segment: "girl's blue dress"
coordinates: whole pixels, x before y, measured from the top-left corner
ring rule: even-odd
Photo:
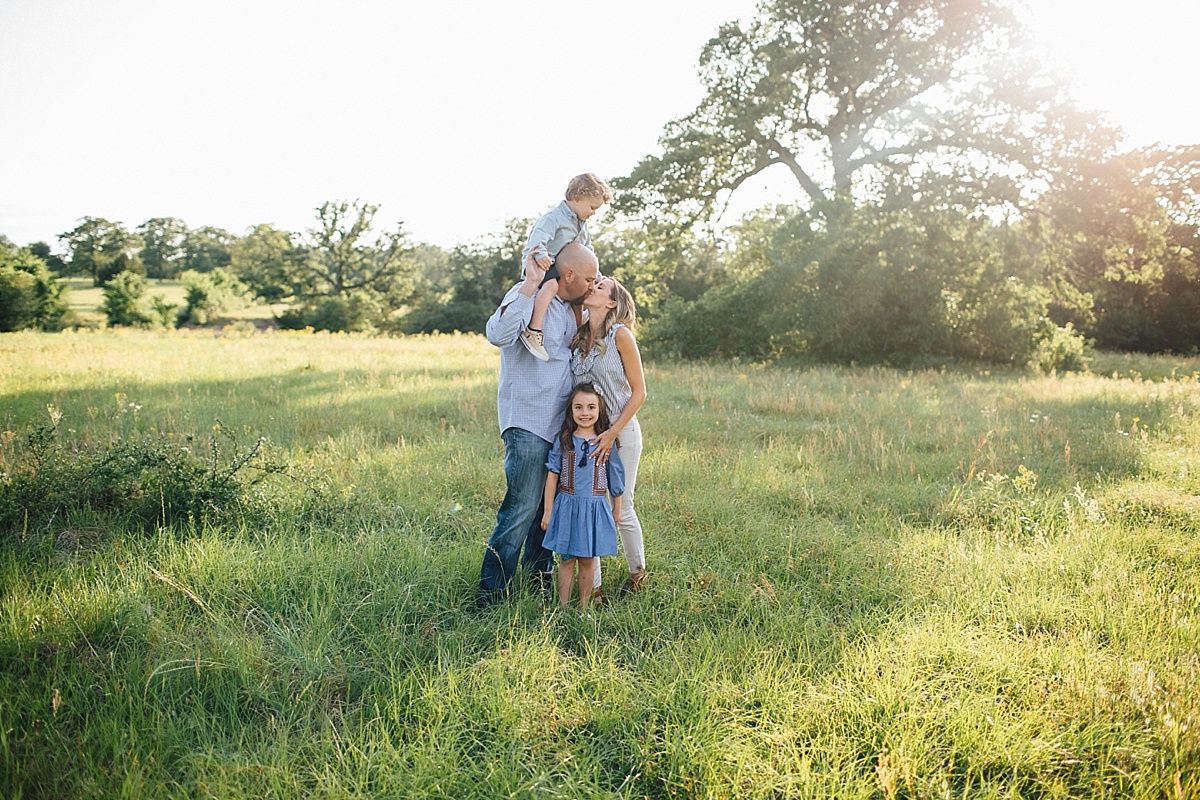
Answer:
[[[606,466],[599,465],[591,452],[592,441],[573,435],[571,449],[563,451],[561,437],[556,437],[546,464],[547,470],[558,475],[558,490],[554,500],[551,519],[543,540],[544,547],[565,557],[585,557],[615,555],[618,551],[617,529],[607,495],[618,496],[625,492],[624,470],[617,448],[611,449]]]

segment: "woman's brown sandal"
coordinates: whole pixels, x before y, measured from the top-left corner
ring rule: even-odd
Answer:
[[[635,594],[642,588],[644,583],[648,580],[649,575],[647,569],[642,569],[633,573],[629,577],[627,592],[629,594]]]

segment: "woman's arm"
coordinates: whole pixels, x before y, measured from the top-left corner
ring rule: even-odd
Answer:
[[[626,378],[631,390],[631,396],[618,418],[610,422],[610,428],[599,436],[597,442],[597,456],[602,461],[606,460],[621,430],[636,414],[647,398],[643,366],[635,336],[627,327],[623,326],[617,330],[615,338],[617,349],[620,355]]]

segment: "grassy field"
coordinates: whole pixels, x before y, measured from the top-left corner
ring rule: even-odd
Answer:
[[[96,328],[105,324],[103,287],[95,286],[89,277],[73,277],[60,279],[68,288],[68,305],[75,315],[75,323],[81,327]],[[273,307],[254,302],[242,308],[225,312],[214,323],[227,323],[243,321],[263,327],[272,320],[272,311],[282,310],[282,305]],[[165,302],[182,308],[186,303],[186,288],[180,280],[149,279],[147,289],[148,296],[160,296]]]
[[[529,589],[483,613],[470,609],[482,551],[504,489],[494,402],[497,353],[478,336],[376,338],[278,333],[237,335],[116,332],[0,336],[0,472],[17,474],[27,432],[53,424],[62,440],[103,448],[146,436],[204,438],[216,425],[250,442],[263,435],[300,479],[273,478],[274,517],[137,526],[78,515],[0,532],[0,797],[693,797],[966,798],[1065,797],[1191,798],[1200,790],[1200,360],[1101,356],[1090,374],[1047,377],[984,370],[792,369],[733,364],[650,363],[638,501],[652,581],[648,591],[585,615],[550,613]],[[606,584],[619,585],[627,573],[621,557],[606,560]]]

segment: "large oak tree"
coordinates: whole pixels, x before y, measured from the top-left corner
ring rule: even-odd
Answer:
[[[386,293],[411,287],[412,268],[411,249],[407,235],[399,225],[394,231],[383,232],[372,240],[368,238],[379,206],[357,201],[327,202],[317,209],[318,225],[308,231],[310,239],[309,258],[298,270],[302,284],[307,285],[311,295],[343,295],[362,290]]]
[[[185,245],[189,232],[185,221],[172,217],[156,217],[147,220],[136,228],[136,232],[141,238],[143,245],[139,255],[145,268],[147,277],[159,279],[177,277],[182,270],[185,253]]]
[[[788,171],[816,210],[900,195],[907,202],[963,206],[1017,201],[1023,182],[1046,179],[1055,159],[1107,133],[1089,116],[1074,111],[1057,83],[1043,74],[1021,48],[1022,25],[1003,0],[764,0],[749,24],[726,24],[701,52],[700,67],[706,96],[692,113],[665,126],[662,154],[645,158],[618,186],[626,190],[621,204],[628,213],[644,214],[657,210],[688,223],[714,215],[733,190],[771,167]]]
[[[82,218],[74,229],[59,235],[59,239],[66,247],[69,253],[68,264],[71,271],[90,276],[96,286],[102,285],[104,275],[112,272],[113,264],[120,259],[129,260],[130,255],[140,243],[138,237],[126,230],[120,222],[115,222],[102,218],[88,216]]]

